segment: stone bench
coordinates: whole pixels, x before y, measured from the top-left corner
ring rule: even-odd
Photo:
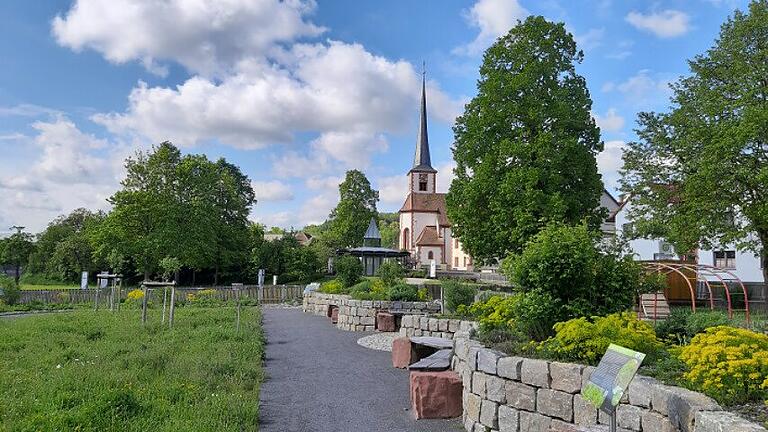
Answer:
[[[392,354],[393,366],[397,368],[407,368],[411,365],[434,354],[439,351],[444,350],[452,352],[453,346],[453,342],[445,339],[433,337],[402,337],[394,340],[392,347]]]
[[[394,314],[387,312],[379,311],[376,315],[376,329],[382,332],[393,332],[398,331],[397,320]]]
[[[409,370],[432,371],[443,371],[450,368],[451,360],[453,353],[452,349],[442,349],[412,364],[408,368]]]
[[[456,372],[450,371],[411,371],[409,381],[412,412],[416,419],[435,419],[452,418],[461,416],[463,408],[462,401],[462,393],[463,389],[462,380]]]

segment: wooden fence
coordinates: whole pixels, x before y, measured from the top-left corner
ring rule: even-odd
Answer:
[[[245,285],[236,290],[231,286],[201,287],[177,287],[175,296],[177,301],[186,301],[189,294],[198,296],[201,290],[213,290],[212,297],[216,299],[227,301],[237,299],[238,293],[243,298],[255,299],[264,304],[273,304],[291,301],[300,301],[303,295],[304,287],[295,285],[268,285],[260,288],[256,285]],[[19,303],[26,304],[36,302],[45,304],[58,303],[86,304],[95,302],[98,297],[100,305],[107,305],[111,291],[110,287],[102,289],[89,289],[83,290],[79,289],[61,290],[22,290]],[[162,299],[162,288],[153,288],[148,295],[148,300]],[[126,298],[128,292],[136,288],[123,288],[117,296],[122,300]]]

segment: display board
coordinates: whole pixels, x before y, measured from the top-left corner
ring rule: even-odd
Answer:
[[[645,357],[645,354],[628,349],[617,345],[611,344],[582,390],[582,397],[591,403],[597,408],[607,412],[613,412],[623,396]]]

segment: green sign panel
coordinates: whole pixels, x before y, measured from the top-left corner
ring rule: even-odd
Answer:
[[[597,408],[611,413],[619,403],[645,357],[645,354],[628,349],[611,343],[599,364],[582,390],[582,396]]]

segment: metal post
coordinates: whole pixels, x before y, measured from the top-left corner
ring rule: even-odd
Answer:
[[[116,282],[114,278],[113,277],[110,292],[110,311],[114,311],[115,299],[115,286]]]
[[[616,409],[614,408],[610,414],[610,432],[616,432],[617,430],[617,424]]]
[[[99,297],[100,291],[99,282],[97,282],[95,298],[95,301],[94,310],[98,311],[99,305]]]
[[[440,308],[441,314],[445,313],[444,299],[444,295],[443,286],[441,283],[440,288]]]
[[[175,296],[175,283],[171,285],[171,296],[170,300],[169,317],[169,328],[173,327],[174,316]]]
[[[241,300],[240,291],[238,288],[236,292],[237,294],[237,309],[236,330],[238,334],[240,330],[241,305]]]
[[[164,325],[166,313],[167,292],[167,287],[163,287],[163,301],[162,312],[161,325]]]
[[[145,324],[147,320],[147,302],[148,290],[146,286],[147,285],[142,285],[143,289],[142,313],[141,315],[142,323],[143,324]]]

